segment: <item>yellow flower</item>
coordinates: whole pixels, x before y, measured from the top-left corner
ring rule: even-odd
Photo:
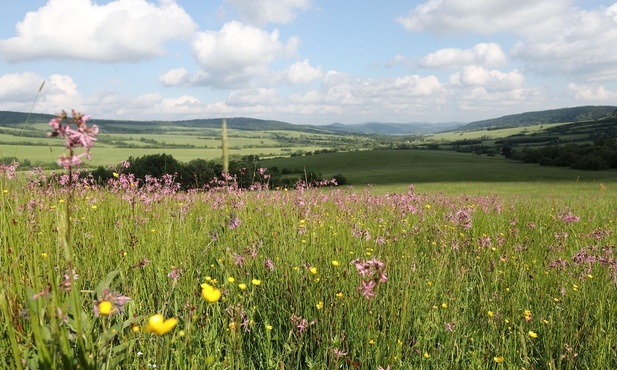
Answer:
[[[270,331],[274,328],[270,325],[267,325],[265,326],[266,330]]]
[[[114,307],[111,301],[103,301],[98,304],[99,315],[108,316],[114,313],[116,309]]]
[[[139,325],[132,325],[131,330],[134,334],[135,333],[139,332],[140,328]]]
[[[258,279],[252,279],[251,283],[256,286],[260,285],[261,283],[262,282]]]
[[[337,266],[339,266],[339,262],[336,260],[334,260],[330,263],[332,263],[332,265],[336,267]]]
[[[313,274],[317,274],[317,269],[316,267],[312,267],[310,270],[311,273]]]
[[[143,331],[150,333],[154,333],[158,335],[163,335],[171,331],[177,324],[177,318],[170,318],[165,320],[162,314],[155,314],[148,319],[148,323],[144,326]]]
[[[423,357],[428,359],[430,356],[428,353],[429,352],[425,352],[423,356]]]
[[[324,304],[322,301],[320,301],[316,304],[316,308],[319,310],[321,310],[323,308]]]
[[[530,331],[529,330],[528,335],[530,338],[534,338],[534,339],[538,337],[538,334],[532,331]]]
[[[337,294],[336,292],[336,297],[339,298],[343,297],[343,293],[342,292],[338,292]]]
[[[119,176],[119,174],[115,172],[113,172],[113,177],[118,178]]]
[[[239,284],[238,283],[238,288],[242,290],[243,290],[247,289],[247,285],[243,283]]]
[[[442,309],[443,308],[447,308],[448,306],[445,302],[441,304]]]
[[[489,317],[493,317],[494,315],[493,311],[491,311],[489,310],[487,314],[488,314]]]
[[[206,283],[205,283],[201,285],[202,291],[202,296],[207,302],[212,303],[216,302],[220,299],[222,294],[221,291]]]
[[[496,357],[498,356],[494,357],[494,361],[497,363],[502,363],[504,361],[504,357],[502,356],[500,356]]]
[[[227,279],[228,283],[234,283],[235,281],[236,280],[232,277],[230,277]]]

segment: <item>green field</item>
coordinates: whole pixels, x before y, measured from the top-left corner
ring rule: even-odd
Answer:
[[[525,164],[500,157],[492,157],[446,151],[408,150],[400,151],[365,151],[341,153],[330,153],[303,157],[283,158],[260,161],[260,165],[266,167],[275,166],[280,169],[321,172],[325,178],[341,173],[346,177],[350,185],[362,186],[370,183],[379,188],[401,191],[410,184],[417,185],[419,189],[453,192],[461,191],[469,193],[504,192],[535,192],[536,186],[553,186],[558,187],[563,184],[574,187],[589,186],[596,188],[601,184],[617,183],[617,171],[580,171],[557,167],[545,167],[534,164]]]
[[[105,189],[81,182],[71,187],[1,172],[0,183],[0,362],[10,369],[279,369],[604,369],[617,368],[615,289],[617,279],[616,184],[561,182],[515,183],[536,188],[534,193],[476,193],[473,188],[457,194],[423,193],[421,186],[474,186],[481,183],[421,183],[415,191],[380,194],[364,187],[246,192],[226,186],[215,191],[186,193],[154,185],[132,186],[124,173]],[[417,164],[444,153],[412,152],[395,153]],[[482,166],[480,159],[469,155],[458,165]],[[434,170],[447,179],[454,166]],[[499,189],[500,183],[482,182],[484,189]],[[444,166],[455,157],[444,155],[440,166]],[[374,166],[388,153],[378,153]],[[369,163],[369,157],[355,157]]]

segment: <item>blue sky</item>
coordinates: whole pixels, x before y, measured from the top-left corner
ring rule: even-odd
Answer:
[[[590,0],[426,0],[422,1],[316,0],[46,0],[0,0],[2,15],[0,26],[0,110],[30,111],[42,81],[46,82],[34,106],[34,112],[52,113],[73,108],[104,119],[153,119],[170,120],[243,116],[305,124],[353,123],[373,121],[394,122],[465,122],[530,111],[585,105],[617,105],[617,2]]]

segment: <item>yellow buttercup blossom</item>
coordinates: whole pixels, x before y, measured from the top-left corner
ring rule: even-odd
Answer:
[[[528,334],[529,337],[534,339],[538,337],[538,334],[532,331],[529,331]]]
[[[489,317],[493,317],[494,315],[493,311],[490,311],[490,309],[487,313]]]
[[[233,283],[235,282],[235,278],[231,277],[230,277],[227,279],[228,283]]]
[[[321,310],[323,308],[324,304],[322,301],[320,301],[316,304],[316,308],[319,310]]]
[[[317,274],[317,269],[316,267],[312,267],[310,270],[311,273],[313,274]]]
[[[504,360],[504,357],[502,356],[496,356],[495,358],[494,356],[494,361],[499,364],[500,362],[501,364]]]
[[[143,331],[150,333],[154,333],[158,335],[163,335],[171,331],[177,324],[178,320],[175,318],[164,319],[163,314],[155,314],[148,319],[148,323],[144,326]]]
[[[103,301],[98,304],[99,315],[108,316],[114,313],[115,309],[111,301]]]
[[[205,283],[201,285],[202,291],[201,290],[202,296],[207,302],[212,303],[216,302],[221,299],[222,294],[220,290],[215,288],[212,285]]]
[[[247,289],[247,285],[243,283],[239,283],[241,284],[238,284],[238,288],[242,290],[243,290]]]
[[[334,260],[330,263],[332,263],[332,265],[336,267],[337,265],[338,267],[340,263],[336,260]]]
[[[251,283],[256,286],[260,285],[261,283],[262,282],[258,279],[252,279]]]

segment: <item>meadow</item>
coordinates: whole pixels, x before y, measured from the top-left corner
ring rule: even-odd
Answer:
[[[615,287],[617,283],[616,239],[617,201],[614,171],[591,172],[526,165],[499,158],[452,152],[419,150],[339,152],[260,161],[259,166],[346,174],[353,186],[313,188],[300,181],[294,189],[271,190],[267,169],[258,169],[259,181],[249,190],[239,188],[232,177],[222,174],[207,187],[182,192],[172,176],[138,179],[120,166],[104,186],[77,175],[76,146],[90,151],[96,131],[89,131],[81,116],[63,126],[61,120],[51,122],[55,133],[65,139],[64,146],[43,147],[51,161],[64,151],[59,161],[67,169],[53,173],[39,169],[19,171],[17,164],[0,164],[0,326],[0,363],[11,369],[587,369],[617,368]],[[119,164],[109,153],[124,153],[106,138],[93,151],[93,161]],[[4,157],[25,146],[2,147]],[[301,147],[306,136],[284,139]],[[159,142],[160,136],[144,139]],[[68,128],[75,123],[80,132]]]
[[[308,188],[299,184],[297,189],[245,191],[222,179],[208,191],[179,192],[171,177],[140,182],[121,171],[105,188],[67,174],[53,181],[42,171],[16,172],[4,165],[0,174],[1,220],[0,362],[13,369],[156,369],[608,369],[617,367],[615,286],[617,282],[616,222],[617,196],[612,183],[583,186],[568,183],[550,195],[494,194],[422,192],[409,185],[401,192],[374,192],[374,188]]]

